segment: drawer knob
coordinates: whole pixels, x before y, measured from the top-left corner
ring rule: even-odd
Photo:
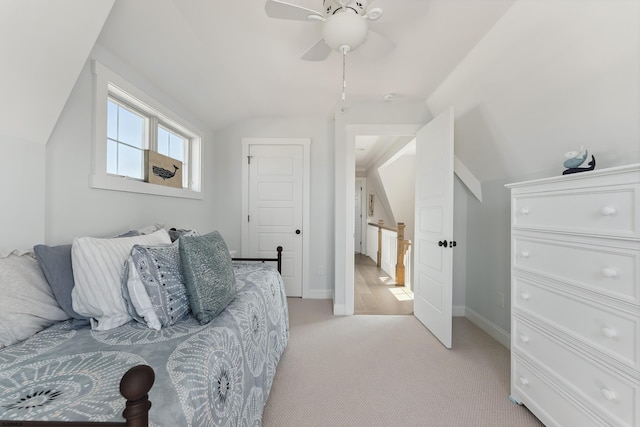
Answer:
[[[520,337],[521,342],[525,344],[528,344],[530,342],[530,338],[527,335],[521,334]]]
[[[617,212],[617,210],[615,208],[607,206],[605,206],[601,208],[600,213],[604,216],[611,216],[616,214]]]
[[[617,276],[617,272],[614,268],[608,267],[604,267],[602,270],[602,274],[604,277],[611,278],[616,278]]]
[[[528,301],[530,299],[530,295],[528,293],[524,292],[523,291],[520,295],[521,299],[525,301]]]
[[[522,385],[527,386],[529,383],[528,379],[524,377],[520,377],[519,380]]]
[[[524,251],[521,251],[521,257],[524,258],[529,258],[529,253],[530,252],[522,250]]]
[[[520,210],[520,214],[525,216],[529,214],[529,209],[527,208],[523,208]]]
[[[605,337],[610,338],[614,338],[618,336],[618,334],[616,330],[612,328],[611,328],[606,327],[602,328],[602,333]]]
[[[601,390],[603,397],[607,400],[612,401],[616,400],[616,396],[615,392],[605,388],[601,389]]]

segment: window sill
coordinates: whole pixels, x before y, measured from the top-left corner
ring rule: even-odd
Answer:
[[[153,184],[128,178],[109,175],[90,175],[90,187],[95,188],[108,190],[129,192],[180,198],[196,199],[200,200],[204,199],[202,192]]]

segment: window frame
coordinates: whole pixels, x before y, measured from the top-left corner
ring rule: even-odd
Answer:
[[[195,199],[203,199],[203,186],[201,169],[203,133],[194,126],[100,63],[94,60],[92,64],[92,70],[94,77],[94,134],[90,182],[90,187],[110,190]],[[177,188],[149,183],[138,179],[110,174],[106,172],[107,152],[107,106],[109,96],[118,100],[150,117],[151,123],[149,131],[156,134],[158,124],[186,138],[189,146],[185,155],[188,160],[187,177],[182,179],[189,184],[189,188]],[[150,134],[149,149],[157,151],[157,138]]]

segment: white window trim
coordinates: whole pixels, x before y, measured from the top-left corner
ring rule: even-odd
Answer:
[[[94,75],[94,138],[92,146],[92,161],[89,185],[93,188],[194,199],[203,199],[203,183],[201,171],[202,147],[202,137],[203,133],[187,121],[177,115],[112,71],[100,63],[94,60],[92,64],[92,71]],[[109,86],[117,88],[121,93],[132,97],[145,104],[173,125],[177,125],[178,129],[189,136],[191,147],[189,151],[190,177],[192,188],[177,188],[153,184],[130,178],[112,175],[106,172],[107,117],[107,101],[109,93]]]

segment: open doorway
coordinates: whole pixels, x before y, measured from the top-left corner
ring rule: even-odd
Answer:
[[[413,293],[411,288],[410,249],[413,230],[415,146],[412,135],[390,135],[359,135],[355,137],[354,235],[354,314],[413,314]]]

